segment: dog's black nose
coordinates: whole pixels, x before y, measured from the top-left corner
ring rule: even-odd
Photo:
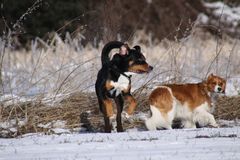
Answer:
[[[221,89],[223,88],[219,87],[217,89],[219,92],[223,90]]]
[[[153,69],[153,67],[151,66],[149,66],[149,71],[152,71]]]

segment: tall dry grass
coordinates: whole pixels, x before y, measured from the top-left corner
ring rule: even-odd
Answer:
[[[2,58],[2,91],[0,113],[0,122],[9,122],[10,127],[15,128],[15,132],[9,131],[7,135],[11,133],[12,136],[30,132],[37,132],[41,131],[49,133],[50,128],[39,127],[40,123],[45,125],[60,120],[66,121],[66,127],[73,129],[81,126],[81,121],[89,121],[87,117],[89,112],[91,119],[96,127],[90,130],[98,130],[102,123],[99,117],[96,98],[94,93],[94,85],[97,73],[101,67],[100,58],[101,49],[103,48],[103,43],[98,44],[98,47],[90,45],[82,46],[81,41],[83,37],[80,34],[78,38],[72,39],[68,33],[64,41],[56,34],[48,43],[38,38],[31,42],[31,50],[13,50],[9,47],[5,48],[4,55]],[[191,35],[186,38],[180,40],[172,41],[165,39],[160,42],[154,40],[150,33],[148,36],[144,31],[138,31],[129,42],[130,46],[137,45],[141,46],[148,62],[154,66],[154,70],[149,74],[145,75],[137,75],[132,79],[134,95],[138,101],[140,111],[146,112],[147,100],[147,94],[150,88],[162,83],[171,83],[194,82],[204,80],[209,73],[215,73],[227,79],[240,79],[240,72],[239,67],[240,61],[239,46],[239,40],[225,36],[221,39],[218,39],[207,32],[194,28]],[[236,87],[240,87],[237,82]],[[3,126],[2,130],[7,130]],[[1,42],[0,46],[5,45]]]
[[[103,44],[101,43],[96,47],[91,45],[81,46],[81,39],[73,39],[67,34],[64,41],[56,34],[49,44],[36,37],[36,41],[32,41],[31,50],[26,50],[16,51],[6,48],[5,55],[3,61],[3,78],[4,94],[10,93],[18,95],[29,96],[34,96],[39,94],[48,96],[66,95],[78,91],[93,91],[93,87],[95,82],[97,72],[100,68],[100,55]],[[146,56],[149,63],[154,66],[153,72],[147,75],[137,75],[133,82],[134,90],[148,82],[154,83],[197,81],[204,79],[210,72],[217,74],[226,78],[231,78],[238,77],[240,73],[238,65],[240,61],[239,46],[239,40],[225,37],[217,42],[214,36],[199,30],[194,30],[190,36],[184,39],[177,41],[162,40],[161,42],[154,42],[150,35],[146,35],[142,30],[135,34],[134,39],[129,42],[131,46],[138,44],[142,47],[143,52]]]

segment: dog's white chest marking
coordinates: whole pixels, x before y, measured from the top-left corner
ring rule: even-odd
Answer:
[[[116,96],[120,94],[121,92],[122,91],[128,89],[128,88],[130,84],[130,79],[127,77],[123,75],[119,75],[121,76],[119,77],[117,82],[111,81],[111,85],[115,88],[111,91],[112,94],[115,90],[116,92]],[[125,75],[130,76],[131,74],[132,73],[126,72],[125,71]]]

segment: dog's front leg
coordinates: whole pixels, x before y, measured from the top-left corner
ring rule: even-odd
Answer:
[[[111,133],[111,128],[112,128],[110,124],[110,121],[109,116],[108,118],[105,114],[104,116],[105,128],[104,129],[106,133]]]
[[[103,101],[103,110],[105,125],[105,132],[107,133],[111,133],[112,125],[110,121],[110,117],[114,116],[113,115],[113,108],[112,101],[110,99],[106,99],[104,100]]]
[[[116,116],[117,124],[117,132],[123,132],[122,122],[121,118],[121,114],[123,109],[123,102],[124,104],[122,96],[120,95],[118,96],[114,99],[117,107],[117,118]]]
[[[201,127],[208,126],[208,125],[212,127],[218,128],[219,126],[216,122],[214,116],[210,113],[208,111],[202,110],[198,111],[198,110],[196,111],[195,109],[193,120],[194,122],[199,124],[200,126]]]

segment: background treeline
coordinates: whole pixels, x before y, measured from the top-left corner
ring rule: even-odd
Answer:
[[[158,39],[167,38],[171,39],[180,38],[187,35],[191,28],[199,13],[207,13],[206,9],[203,5],[201,0],[123,0],[119,1],[115,0],[56,0],[3,0],[1,3],[1,14],[0,27],[1,35],[6,34],[10,31],[15,38],[15,46],[25,44],[36,37],[40,37],[46,40],[50,38],[55,31],[63,37],[67,31],[74,37],[79,33],[85,37],[83,43],[90,42],[95,43],[101,40],[106,41],[120,38],[124,41],[128,40],[134,33],[137,29],[143,29],[148,33],[152,33],[152,37]],[[231,0],[226,2],[230,5],[234,6],[239,5],[240,1]]]

